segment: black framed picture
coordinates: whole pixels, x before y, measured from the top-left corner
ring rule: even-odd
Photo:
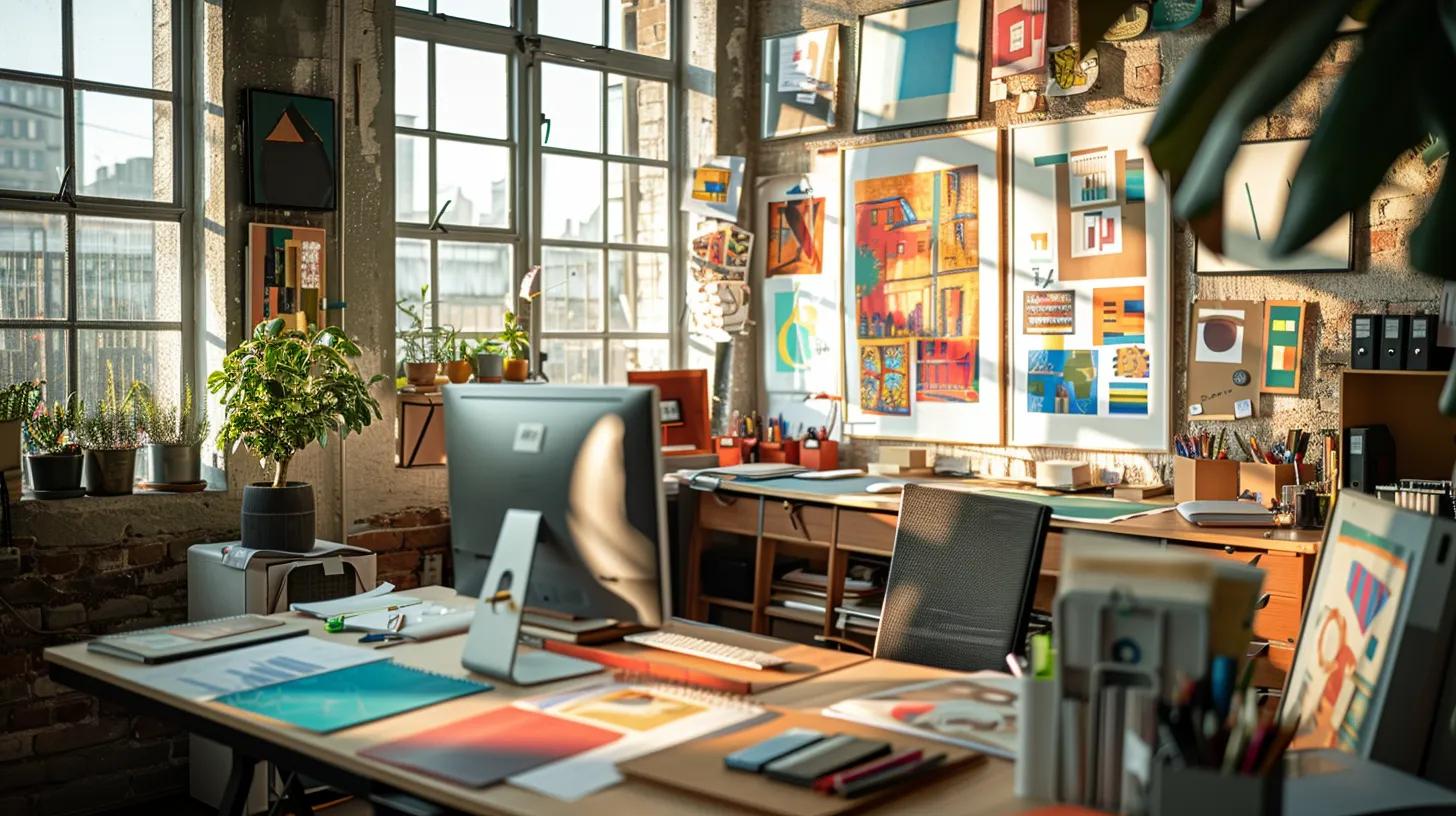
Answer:
[[[663,425],[678,425],[683,424],[683,413],[681,401],[676,399],[664,399],[659,402],[660,423]]]
[[[338,157],[334,99],[254,89],[248,89],[246,95],[248,173],[249,204],[256,206],[324,210],[336,209]]]

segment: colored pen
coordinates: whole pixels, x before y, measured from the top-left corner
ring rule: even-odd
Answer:
[[[850,768],[823,776],[813,782],[813,789],[822,793],[837,792],[851,783],[920,761],[924,755],[923,749],[909,749],[867,762]]]

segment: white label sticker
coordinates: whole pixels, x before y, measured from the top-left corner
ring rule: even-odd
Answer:
[[[1234,415],[1236,419],[1240,419],[1249,417],[1253,415],[1252,401],[1248,399],[1235,401],[1234,408]]]
[[[513,447],[514,452],[537,454],[541,452],[544,442],[544,435],[545,427],[543,423],[525,422],[517,425]]]
[[[1189,412],[1190,416],[1201,416],[1204,412],[1203,408],[1201,404],[1191,404],[1189,407]]]
[[[1363,455],[1363,443],[1364,437],[1360,434],[1350,434],[1350,455]]]
[[[342,558],[338,557],[325,558],[321,563],[325,574],[331,576],[344,574],[344,567]]]

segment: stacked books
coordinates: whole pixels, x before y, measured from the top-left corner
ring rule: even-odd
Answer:
[[[772,602],[785,608],[815,613],[824,615],[827,604],[828,575],[795,569],[776,580],[772,585]],[[884,591],[873,578],[846,577],[841,598],[846,605],[872,604],[877,611]]]
[[[1376,494],[1378,498],[1392,502],[1404,508],[1452,519],[1456,506],[1453,502],[1453,482],[1446,480],[1411,479],[1400,479],[1397,483],[1388,485],[1376,485]]]
[[[874,639],[877,635],[881,619],[883,597],[844,603],[835,609],[837,615],[836,628],[847,635],[858,634]]]

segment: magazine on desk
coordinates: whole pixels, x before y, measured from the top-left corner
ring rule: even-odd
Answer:
[[[961,676],[906,685],[864,697],[842,701],[822,710],[824,715],[977,750],[1008,759],[1015,759],[1017,742],[1016,712],[1020,681],[1008,674],[984,671]]]

